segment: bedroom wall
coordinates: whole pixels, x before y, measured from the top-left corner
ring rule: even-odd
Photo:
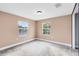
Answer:
[[[48,40],[58,42],[66,43],[71,45],[71,15],[65,15],[67,16],[62,16],[58,17],[45,19],[38,21],[37,22],[37,33],[36,37],[39,38],[43,39],[44,41],[45,39]],[[49,23],[51,27],[50,32],[50,34],[48,34],[50,35],[42,34],[42,23]]]
[[[22,17],[14,15],[0,11],[0,48],[6,46],[10,45],[21,42],[25,40],[28,40],[35,37],[35,22],[27,18]],[[23,39],[23,40],[19,37],[18,32],[18,31],[17,21],[21,20],[25,21],[29,23],[29,29],[26,35],[26,39]]]
[[[69,15],[58,17],[45,19],[38,21],[33,21],[30,19],[18,16],[7,13],[0,11],[0,48],[3,47],[17,43],[27,40],[34,38],[39,38],[48,40],[53,41],[60,42],[64,43],[71,44],[71,15]],[[19,20],[25,21],[29,23],[29,29],[26,35],[26,39],[23,39],[23,40],[19,37],[18,32],[18,30],[17,21],[21,21]],[[51,25],[50,34],[51,35],[46,35],[42,34],[42,23],[49,23]]]

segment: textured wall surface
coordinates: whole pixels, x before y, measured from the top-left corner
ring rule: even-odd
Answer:
[[[41,38],[53,41],[60,42],[64,43],[71,44],[71,15],[66,15],[68,16],[63,16],[54,18],[44,19],[46,20],[41,20],[37,22],[37,37],[40,38]],[[50,34],[49,35],[45,34],[42,34],[42,24],[45,23],[49,23],[51,27],[50,32]]]
[[[23,40],[27,40],[33,38],[34,38],[35,34],[35,22],[29,19],[17,16],[3,12],[0,11],[0,47],[2,47],[6,46],[20,42],[25,41]],[[19,36],[18,31],[18,26],[17,22],[19,21],[25,21],[29,23],[29,29],[26,35],[26,38],[25,39],[21,39]]]

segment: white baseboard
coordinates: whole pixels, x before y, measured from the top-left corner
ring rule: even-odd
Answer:
[[[55,41],[53,41],[45,39],[41,39],[37,38],[37,39],[49,42],[61,45],[67,46],[71,47],[71,44],[64,43]]]
[[[66,43],[58,42],[49,40],[37,38],[33,38],[33,39],[23,41],[23,42],[18,43],[7,46],[0,48],[0,51],[13,47],[21,44],[29,42],[35,40],[41,40],[49,42],[58,44],[67,46],[71,47],[71,45]]]
[[[14,47],[21,44],[29,42],[34,40],[36,39],[31,39],[29,40],[25,40],[25,41],[14,44],[10,45],[0,48],[0,51],[13,47]]]

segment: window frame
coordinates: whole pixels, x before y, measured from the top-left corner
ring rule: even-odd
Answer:
[[[28,22],[23,20],[19,20],[18,22],[17,20],[18,28],[18,32],[19,36],[24,36],[28,33],[29,27],[29,23]],[[27,26],[27,28],[25,33],[20,33],[20,30],[19,25],[20,27],[19,22],[26,22],[27,24],[26,28]],[[23,32],[25,29],[24,27]]]
[[[51,27],[49,23],[43,23],[42,24],[42,34],[47,35],[51,34],[50,33],[50,29]],[[46,24],[50,27],[48,27],[45,29],[44,26]],[[44,33],[44,29],[47,30],[46,32],[48,33]]]

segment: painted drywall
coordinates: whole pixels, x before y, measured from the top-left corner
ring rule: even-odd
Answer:
[[[34,38],[39,38],[44,39],[42,38],[49,40],[59,42],[70,44],[71,44],[71,15],[63,16],[54,18],[50,18],[38,21],[34,21],[30,19],[22,17],[21,17],[7,13],[0,11],[0,48],[3,47],[17,43],[27,40]],[[19,36],[18,31],[17,21],[25,21],[29,23],[29,26],[28,31],[25,37],[25,39],[23,39]],[[50,33],[51,34],[47,35],[42,34],[42,24],[45,23],[49,23],[51,27],[50,32]]]
[[[10,14],[0,11],[0,48],[3,47],[17,43],[21,42],[25,40],[27,40],[33,38],[34,38],[35,34],[35,22],[29,19],[21,17],[14,15]],[[17,21],[25,21],[29,23],[29,28],[27,33],[25,39],[23,39],[19,36],[18,31]]]
[[[65,15],[67,16],[63,16],[54,18],[50,18],[38,21],[37,22],[37,27],[36,25],[37,29],[37,33],[36,37],[39,38],[41,38],[45,40],[45,39],[53,41],[58,42],[66,43],[71,45],[71,15]],[[51,27],[50,32],[49,36],[48,34],[42,34],[42,24],[45,23],[49,23]]]

